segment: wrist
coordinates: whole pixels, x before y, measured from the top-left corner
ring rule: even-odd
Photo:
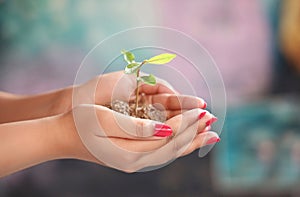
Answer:
[[[54,117],[52,124],[52,129],[53,127],[56,132],[56,141],[60,144],[56,147],[59,147],[59,158],[68,158],[77,159],[95,162],[97,161],[89,152],[86,148],[82,142],[80,137],[76,129],[72,111],[68,112]]]
[[[37,119],[45,117],[53,116],[59,114],[64,113],[68,111],[72,108],[72,93],[73,87],[63,89],[43,94],[35,95],[25,95],[1,94],[0,97],[0,123],[12,122],[26,120]]]
[[[49,96],[49,100],[47,105],[47,103],[44,105],[48,106],[47,112],[47,116],[51,116],[60,114],[65,113],[71,110],[72,108],[72,98],[73,86],[71,86],[57,91],[49,94],[54,94],[51,96]]]
[[[2,159],[0,159],[0,177],[31,166],[51,160],[63,158],[67,158],[68,155],[65,149],[65,144],[63,144],[59,133],[62,132],[58,123],[59,116],[52,116],[52,117],[23,121],[0,124],[0,155]]]

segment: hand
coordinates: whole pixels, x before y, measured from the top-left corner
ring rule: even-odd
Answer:
[[[90,104],[105,105],[111,103],[112,100],[121,100],[126,101],[133,100],[135,96],[134,92],[137,86],[135,76],[126,74],[122,71],[119,71],[98,76],[91,80],[85,83],[74,88],[73,97],[73,107],[82,104]],[[177,93],[169,83],[157,77],[157,83],[155,86],[143,85],[140,86],[140,93],[144,93],[148,96],[149,95],[166,94],[175,94]],[[199,103],[203,107],[206,103],[201,99],[199,97]],[[146,98],[147,100],[152,99],[150,98]]]
[[[78,87],[74,90],[73,99],[73,104],[76,106],[73,112],[78,132],[87,148],[96,158],[87,153],[90,157],[86,160],[91,160],[102,163],[124,171],[137,170],[137,166],[132,167],[130,162],[135,163],[137,162],[133,159],[127,162],[121,161],[115,161],[115,158],[122,158],[132,154],[126,152],[135,151],[152,151],[156,148],[159,149],[158,145],[166,144],[166,139],[158,139],[152,136],[159,132],[155,129],[160,123],[148,120],[141,120],[119,114],[101,106],[91,105],[80,105],[83,104],[92,104],[105,105],[116,99],[126,101],[134,99],[136,86],[135,76],[125,74],[121,71],[107,74],[97,77],[86,83]],[[183,116],[181,113],[195,108],[205,108],[206,104],[201,98],[182,95],[176,95],[176,91],[166,82],[158,78],[156,86],[140,85],[140,92],[145,94],[145,100],[147,104],[159,104],[165,109],[167,120],[178,115],[177,119]],[[215,133],[209,132],[201,134],[185,154],[187,154],[205,144],[205,139],[209,136],[214,139],[219,139]],[[175,128],[175,132],[180,130],[178,126],[182,122],[178,120],[171,125]],[[207,121],[207,116],[210,120],[212,115],[207,112],[202,121]],[[113,150],[107,154],[100,153],[106,148]],[[203,131],[209,127],[202,126],[195,130]],[[175,159],[174,154],[178,152],[174,150],[168,153]],[[146,143],[147,139],[149,146],[141,145]],[[169,161],[165,160],[157,163],[158,164]],[[138,132],[144,131],[141,133],[135,133],[139,127]],[[172,120],[168,120],[166,124],[172,122]],[[164,159],[171,158],[164,156]],[[93,115],[97,114],[97,119]],[[98,120],[101,127],[99,129]],[[181,130],[187,130],[187,127]],[[89,128],[85,127],[89,124]],[[139,166],[141,168],[147,166]]]
[[[73,111],[65,115],[63,119],[67,120],[62,125],[67,125],[68,131],[61,133],[67,133],[71,131],[73,137],[66,138],[70,144],[70,151],[75,158],[94,162],[127,172],[133,172],[149,166],[155,166],[164,164],[171,160],[190,153],[196,149],[211,143],[217,142],[219,138],[215,132],[206,131],[209,126],[215,118],[212,114],[199,108],[194,108],[189,104],[194,100],[199,100],[195,97],[180,96],[181,100],[192,101],[185,104],[180,106],[180,102],[176,105],[165,106],[168,111],[176,111],[185,110],[184,114],[168,113],[168,119],[164,125],[154,121],[130,117],[113,111],[105,107],[96,105],[80,105],[74,108]],[[157,137],[156,133],[166,131],[171,129],[174,137]],[[157,101],[163,103],[165,99],[158,99]]]
[[[82,85],[35,96],[17,96],[5,94],[0,95],[1,99],[0,106],[4,107],[3,114],[0,113],[0,121],[12,123],[0,124],[0,156],[5,159],[0,160],[0,177],[24,168],[46,161],[63,158],[75,158],[94,162],[128,172],[132,172],[148,166],[162,165],[172,159],[188,154],[197,148],[208,144],[217,142],[219,138],[217,134],[209,131],[209,126],[215,119],[209,112],[202,110],[206,105],[202,99],[190,96],[179,95],[165,82],[159,79],[156,86],[141,85],[140,91],[145,94],[145,101],[149,104],[158,104],[165,109],[167,121],[164,125],[154,121],[135,118],[120,114],[102,106],[93,104],[106,104],[113,99],[130,100],[136,87],[135,81],[132,77],[121,72],[117,72],[100,76]],[[79,101],[72,110],[72,94],[74,88],[74,100]],[[26,121],[12,122],[18,120],[28,120]]]
[[[95,77],[95,78],[81,85],[74,86],[38,95],[23,96],[4,93],[0,91],[0,123],[34,119],[52,116],[68,112],[75,106],[82,104],[93,104],[104,105],[109,103],[114,99],[126,101],[129,99],[133,99],[133,97],[129,98],[136,88],[135,77],[131,75],[124,74],[122,70],[118,72],[110,73]],[[165,81],[158,78],[156,86],[148,86],[142,85],[139,92],[147,94],[146,100],[156,99],[155,96],[163,96],[159,94],[173,94],[177,92]],[[205,102],[199,98],[199,107],[205,108]],[[169,101],[176,102],[172,96]]]

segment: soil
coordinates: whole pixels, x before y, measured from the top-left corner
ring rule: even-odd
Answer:
[[[152,105],[150,104],[146,104],[142,102],[139,102],[138,110],[137,111],[137,115],[135,112],[135,103],[133,102],[126,102],[119,100],[114,100],[111,104],[106,106],[107,107],[115,111],[123,114],[126,115],[135,117],[140,118],[153,120],[161,122],[165,122],[166,120],[166,116],[164,112],[156,108]]]

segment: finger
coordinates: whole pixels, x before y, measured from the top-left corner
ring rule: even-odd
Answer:
[[[204,130],[198,130],[198,134],[206,132],[210,130],[211,130],[211,126],[207,126]]]
[[[167,123],[172,127],[175,137],[164,140],[166,141],[161,141],[156,144],[153,154],[153,156],[149,156],[156,159],[155,161],[161,164],[165,161],[166,162],[173,158],[176,158],[183,154],[184,152],[189,146],[192,142],[194,138],[197,134],[198,128],[199,130],[199,125],[203,125],[202,128],[205,128],[205,122],[214,116],[208,112],[204,110],[198,109],[194,109],[186,112],[175,117]],[[206,115],[199,120],[199,114],[203,113],[204,111]],[[151,149],[147,149],[148,152]],[[146,142],[144,145],[149,142]]]
[[[203,130],[206,126],[206,122],[207,122],[213,117],[215,117],[212,114],[205,110],[197,108],[190,110],[178,115],[171,118],[166,121],[166,124],[171,126],[173,131],[176,136],[179,132],[183,131],[189,127],[196,122],[199,121],[199,128],[198,126],[197,130]]]
[[[209,132],[201,133],[196,136],[189,147],[184,151],[185,152],[181,155],[184,156],[191,153],[195,150],[201,147],[208,145],[214,144],[220,141],[220,139],[217,133],[210,131]]]
[[[154,86],[149,85],[145,84],[142,84],[140,87],[140,89],[141,93],[150,94],[158,94],[165,93],[174,94],[178,94],[178,92],[166,81],[162,79],[156,77],[156,85]],[[146,73],[141,73],[141,75],[146,75]]]
[[[197,132],[197,121],[192,124],[186,129],[182,132],[178,131],[179,135],[178,134],[163,146],[155,150],[148,153],[144,153],[142,157],[141,155],[132,167],[131,165],[133,171],[135,171],[147,166],[156,166],[164,164],[180,156],[188,146],[195,136]]]
[[[144,139],[146,140],[132,139],[112,138],[110,138],[111,140],[119,146],[120,146],[130,151],[137,152],[144,152],[156,150],[163,146],[164,145],[169,141],[169,138],[166,138],[162,140],[153,140],[149,138]],[[191,119],[188,116],[194,115],[194,112],[189,112],[191,113],[186,113],[182,116],[185,116],[185,120],[181,120],[185,122],[187,118]],[[208,116],[207,119],[213,115],[209,114],[206,116]],[[194,123],[197,123],[197,119],[193,119],[195,120]],[[195,132],[197,129],[196,127]],[[199,128],[199,123],[198,126]]]
[[[153,86],[151,85],[146,84],[142,84],[140,87],[140,91],[141,93],[150,94],[159,94],[164,93],[175,94],[176,92],[175,90],[171,89],[168,87],[162,84],[158,83],[157,84]]]
[[[179,92],[175,90],[175,88],[167,81],[163,79],[157,77],[156,79],[157,83],[158,84],[162,84],[160,85],[164,86],[173,91],[173,93],[178,94],[179,94]]]
[[[173,117],[186,112],[187,111],[189,110],[168,110],[166,111],[165,111],[167,119],[173,118]],[[206,124],[210,124],[210,125],[214,123],[216,120],[217,122],[217,119],[215,120],[216,117],[209,113],[208,115],[211,115],[208,117],[213,118],[215,119],[213,120],[209,123]],[[206,114],[207,112],[206,110],[200,113],[202,114],[199,115],[199,119],[203,118]],[[208,118],[204,118],[209,120],[211,119]]]
[[[217,121],[217,118],[212,114],[205,110],[202,112],[201,112],[198,118],[199,118],[198,131],[198,133],[201,132],[207,131],[212,124]]]
[[[201,98],[193,96],[185,95],[165,94],[157,94],[155,95],[147,95],[145,98],[147,103],[154,105],[158,105],[156,104],[162,105],[165,109],[166,110],[176,110],[185,109],[202,108],[206,108],[206,102]]]
[[[103,132],[101,133],[98,132],[97,136],[122,138],[135,139],[141,139],[145,138],[150,139],[160,139],[172,135],[172,128],[166,124],[159,122],[146,119],[142,119],[129,116],[113,111],[101,106],[95,106],[97,113],[99,122]]]
[[[134,163],[133,163],[125,169],[130,172],[136,171],[148,166],[156,166],[167,163],[167,162],[180,156],[185,152],[190,145],[197,134],[198,123],[199,125],[198,118],[199,114],[205,110],[198,109],[194,109],[188,111],[173,118],[168,121],[171,127],[172,125],[173,132],[177,134],[172,138],[165,139],[162,141],[151,143],[148,141],[143,142],[139,142],[139,145],[135,147],[132,143],[130,146],[134,153],[127,152],[125,156],[131,160],[134,159]],[[122,145],[127,147],[128,142]],[[140,152],[145,151],[147,152]]]
[[[173,117],[184,113],[189,110],[168,110],[166,111],[165,112],[167,120],[168,119],[173,118]]]
[[[109,139],[115,144],[125,150],[127,150],[133,152],[140,153],[147,152],[159,149],[161,147],[167,143],[168,142],[168,138],[164,138],[160,140],[153,140],[149,139],[145,140],[135,139],[130,139],[120,138],[110,137]]]

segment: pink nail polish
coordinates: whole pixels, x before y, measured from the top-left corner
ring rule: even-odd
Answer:
[[[218,120],[216,117],[214,117],[212,118],[206,122],[206,126],[209,126]]]
[[[207,107],[207,103],[205,101],[202,108],[205,109]]]
[[[167,137],[171,135],[172,135],[173,131],[172,131],[171,127],[167,126],[169,125],[161,124],[156,124],[155,127],[155,131],[154,136],[161,137]]]
[[[212,119],[212,124],[218,120],[218,118],[214,117]]]
[[[206,145],[214,144],[215,143],[220,142],[221,139],[218,137],[213,137],[209,139],[206,143]]]
[[[204,117],[206,113],[206,111],[203,112],[202,111],[198,117],[198,119],[200,119]]]

